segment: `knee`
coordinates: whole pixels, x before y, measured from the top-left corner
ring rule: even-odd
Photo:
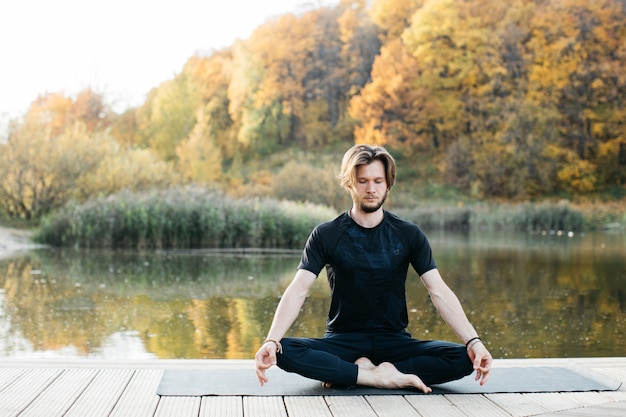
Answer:
[[[465,346],[458,344],[454,344],[447,352],[447,358],[448,364],[450,364],[452,368],[457,370],[461,377],[469,375],[474,371],[473,367],[473,363],[470,358],[466,349]]]
[[[463,348],[463,355],[462,353],[463,359],[461,360],[462,364],[462,368],[464,372],[464,376],[466,376],[472,374],[474,370],[473,365],[473,363],[467,352],[465,348]]]

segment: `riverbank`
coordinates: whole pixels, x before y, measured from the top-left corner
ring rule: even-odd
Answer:
[[[17,253],[31,249],[43,247],[42,245],[36,244],[32,241],[33,232],[29,230],[18,229],[0,226],[0,259],[2,259],[13,255]]]

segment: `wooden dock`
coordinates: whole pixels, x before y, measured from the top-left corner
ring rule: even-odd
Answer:
[[[156,392],[164,369],[206,369],[243,367],[250,370],[251,378],[255,378],[253,362],[248,360],[185,360],[113,361],[36,359],[22,360],[13,358],[0,360],[0,417],[105,417],[210,417],[319,417],[397,417],[432,416],[436,417],[473,416],[578,416],[597,417],[626,416],[626,387],[622,386],[618,391],[604,392],[517,394],[396,395],[305,397],[287,396],[159,397]],[[626,357],[616,358],[561,359],[527,359],[495,360],[495,367],[538,366],[578,366],[592,370],[614,380],[626,382]]]

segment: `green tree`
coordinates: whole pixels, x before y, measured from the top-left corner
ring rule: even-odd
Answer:
[[[176,148],[183,139],[187,138],[196,122],[195,117],[196,111],[201,102],[201,98],[198,87],[193,79],[185,73],[181,73],[173,79],[164,82],[153,90],[148,96],[147,100],[139,111],[139,123],[141,138],[141,142],[146,144],[156,152],[163,160],[172,161],[176,158]]]
[[[211,131],[211,126],[208,122],[207,118],[202,110],[199,110],[197,118],[197,122],[190,134],[189,138],[181,143],[178,147],[176,151],[178,158],[178,170],[183,176],[188,181],[200,184],[211,184],[216,182],[222,175],[222,166],[223,158],[221,150],[217,145]]]

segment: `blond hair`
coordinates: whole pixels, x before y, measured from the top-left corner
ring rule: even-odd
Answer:
[[[376,145],[368,145],[360,144],[352,147],[344,154],[341,166],[341,170],[339,176],[341,186],[349,192],[356,183],[356,171],[359,166],[369,164],[376,160],[380,160],[383,164],[385,171],[385,175],[387,186],[390,190],[395,181],[396,169],[396,163],[394,159],[387,150],[380,146]]]

